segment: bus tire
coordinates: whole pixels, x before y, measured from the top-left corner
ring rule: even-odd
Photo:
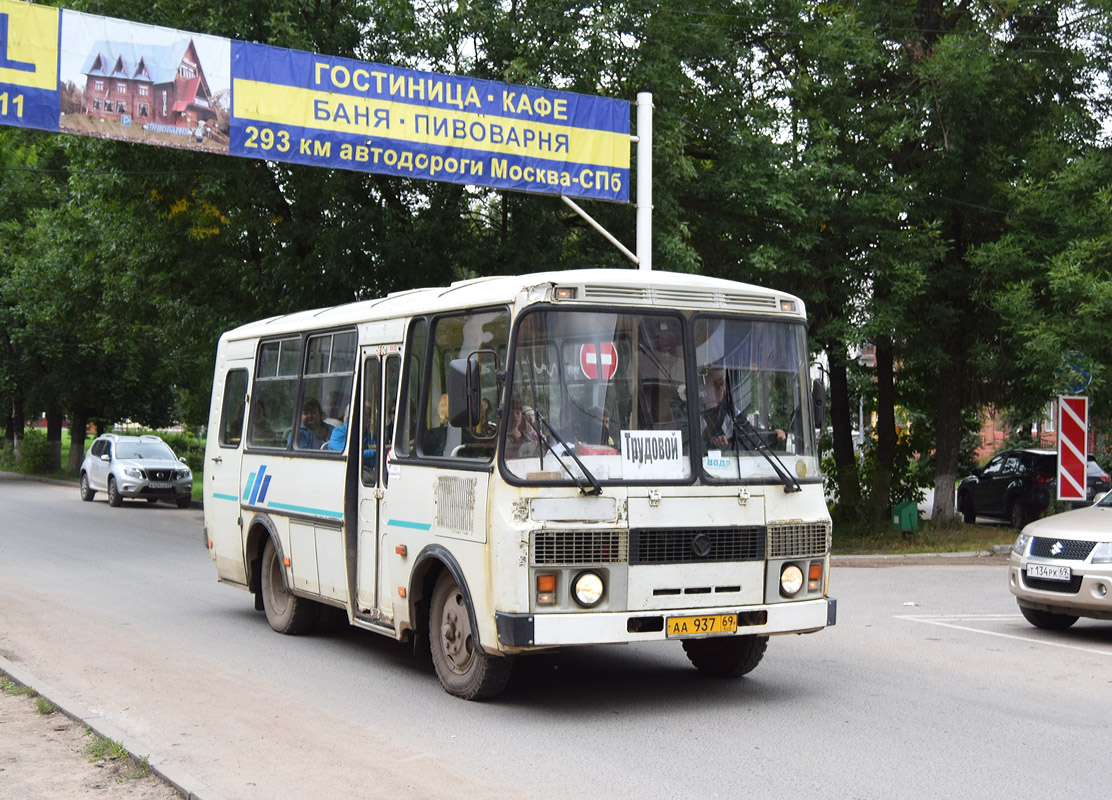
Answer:
[[[466,598],[452,575],[445,570],[438,578],[431,599],[429,614],[429,640],[432,662],[443,688],[450,694],[469,700],[489,699],[499,694],[506,686],[511,674],[513,663],[510,657],[488,655],[479,646],[471,624],[471,615]]]
[[[729,678],[738,678],[752,671],[760,662],[767,647],[768,637],[753,635],[734,636],[684,640],[682,646],[689,660],[702,673],[716,677]]]
[[[282,565],[272,539],[267,538],[264,548],[261,565],[261,592],[265,614],[272,629],[282,634],[295,635],[308,631],[316,621],[320,608],[316,603],[293,595],[286,587],[282,573]]]

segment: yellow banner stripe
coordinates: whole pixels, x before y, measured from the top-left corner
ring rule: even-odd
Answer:
[[[239,79],[233,82],[233,119],[246,120],[365,136],[369,139],[387,138],[420,144],[460,148],[483,153],[494,153],[627,169],[630,162],[630,140],[629,135],[506,118],[470,112],[442,109]],[[494,126],[499,126],[504,140],[512,127],[520,144],[492,141]],[[486,131],[482,142],[471,137],[457,138],[452,131],[461,129]],[[433,135],[433,117],[447,121],[447,132]],[[327,109],[328,119],[317,118],[317,108]],[[526,145],[526,129],[535,135]],[[389,127],[385,124],[375,125],[377,120],[389,120]],[[563,140],[568,144],[558,150]]]
[[[0,67],[0,82],[24,87],[57,91],[58,87],[57,65],[58,61],[59,9],[8,0],[0,0],[0,13],[8,14],[8,40],[6,44],[8,60],[33,63],[35,67],[34,72]]]

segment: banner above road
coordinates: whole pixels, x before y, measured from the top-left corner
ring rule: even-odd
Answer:
[[[629,202],[630,120],[629,102],[427,72],[242,42],[9,0],[0,0],[0,124],[230,154],[236,156],[540,193]]]

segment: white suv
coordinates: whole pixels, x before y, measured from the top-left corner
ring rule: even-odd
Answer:
[[[160,437],[152,435],[134,436],[104,434],[96,439],[82,463],[80,477],[80,491],[82,500],[90,502],[98,491],[106,491],[110,506],[119,506],[125,498],[142,498],[153,504],[162,499],[175,501],[180,509],[190,506],[192,490],[192,474],[184,459],[178,459],[170,448]]]

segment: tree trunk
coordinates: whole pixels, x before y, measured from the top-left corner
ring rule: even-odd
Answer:
[[[49,461],[47,468],[49,472],[58,472],[61,468],[61,437],[63,428],[64,414],[59,408],[47,412],[47,440],[49,456]]]
[[[876,343],[876,356],[875,377],[877,384],[877,414],[876,433],[877,437],[876,464],[866,510],[866,518],[870,524],[888,519],[893,470],[896,448],[895,403],[893,350],[891,341],[881,338]]]
[[[21,447],[26,423],[24,406],[22,394],[17,390],[12,400],[12,409],[11,424],[13,455],[16,462],[21,461]]]
[[[84,455],[86,436],[86,431],[88,423],[88,411],[82,408],[74,410],[71,416],[70,441],[70,448],[65,471],[75,474],[79,472]]]
[[[962,407],[961,389],[962,385],[963,360],[960,354],[954,355],[941,367],[939,374],[937,416],[935,421],[936,441],[936,460],[935,493],[931,520],[937,524],[950,522],[955,517],[955,491],[962,433],[961,415]]]

